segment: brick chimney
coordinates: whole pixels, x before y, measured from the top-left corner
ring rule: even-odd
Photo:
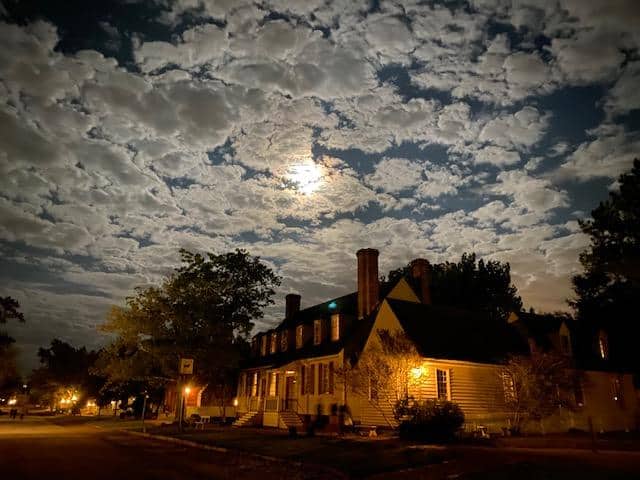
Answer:
[[[289,319],[296,315],[300,311],[301,295],[291,293],[286,295],[285,300],[286,305],[285,308],[285,319]]]
[[[379,254],[378,250],[369,248],[358,250],[357,255],[358,311],[358,318],[363,318],[369,315],[373,310],[379,300],[378,258]]]
[[[410,262],[410,273],[412,278],[415,279],[419,286],[419,290],[418,294],[423,304],[431,304],[431,266],[427,259],[418,258]]]

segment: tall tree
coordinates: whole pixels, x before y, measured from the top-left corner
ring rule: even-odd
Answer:
[[[20,378],[17,366],[17,351],[14,345],[15,339],[9,336],[7,332],[0,331],[0,392],[7,392],[17,387],[20,383]],[[0,324],[5,324],[10,319],[15,319],[21,322],[25,321],[24,315],[20,310],[19,302],[8,296],[6,297],[0,297]]]
[[[522,310],[522,302],[516,288],[511,282],[509,263],[491,260],[486,262],[482,259],[477,261],[475,253],[464,253],[459,262],[448,262],[432,265],[432,300],[434,304],[452,305],[475,310],[480,309],[492,318],[506,320],[511,312]],[[393,283],[401,277],[409,275],[410,267],[406,266],[388,273],[389,282]]]
[[[592,218],[579,223],[583,232],[590,236],[590,245],[579,257],[585,272],[573,277],[575,297],[569,302],[573,307],[584,332],[593,336],[598,329],[602,328],[608,331],[611,360],[623,367],[633,368],[636,373],[640,373],[640,363],[636,354],[635,337],[628,334],[636,328],[632,321],[637,315],[636,301],[640,294],[640,160],[636,159],[630,172],[621,175],[618,180],[619,190],[610,192],[607,200],[600,203],[592,213]],[[640,379],[636,376],[637,384]]]
[[[32,372],[30,380],[32,387],[32,392],[39,397],[39,402],[54,404],[56,394],[62,391],[76,391],[80,393],[82,399],[88,397],[98,397],[103,381],[90,373],[98,357],[98,353],[94,351],[89,351],[84,347],[75,347],[59,339],[53,339],[48,347],[39,347],[38,354],[41,366]]]
[[[181,250],[182,265],[166,278],[160,286],[137,289],[135,295],[127,299],[125,307],[113,307],[102,330],[115,335],[115,341],[105,349],[98,363],[98,370],[107,376],[109,386],[133,384],[146,389],[157,389],[177,377],[178,359],[183,356],[195,358],[195,374],[198,382],[217,385],[230,383],[240,360],[254,320],[262,317],[264,308],[273,303],[274,288],[280,281],[273,271],[257,257],[253,257],[243,250],[218,255],[210,253],[205,256]]]

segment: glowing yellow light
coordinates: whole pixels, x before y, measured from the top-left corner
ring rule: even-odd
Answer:
[[[411,374],[414,380],[415,379],[416,380],[422,377],[422,376],[425,372],[423,367],[421,366],[419,367],[415,367],[411,369]]]
[[[78,399],[77,395],[73,394],[75,395],[72,395],[71,400],[72,401],[77,401]]]
[[[306,162],[308,163],[295,164],[290,166],[287,171],[286,178],[295,185],[295,188],[303,194],[310,194],[317,190],[322,183],[323,173],[322,168],[314,162]]]
[[[8,400],[8,405],[15,405],[17,403],[17,399],[13,398],[12,398]]]
[[[191,390],[191,388],[190,387],[186,387],[185,386],[184,391],[187,396],[190,394]]]
[[[233,406],[237,407],[238,405],[238,399],[236,398],[234,398],[233,402]]]

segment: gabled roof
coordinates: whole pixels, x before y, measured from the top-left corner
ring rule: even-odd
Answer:
[[[511,354],[524,354],[529,352],[527,341],[520,336],[515,328],[505,322],[490,319],[479,313],[452,307],[420,304],[390,299],[386,299],[405,332],[415,344],[420,354],[425,357],[482,362],[499,362]]]

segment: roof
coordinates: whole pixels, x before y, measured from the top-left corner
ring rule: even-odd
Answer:
[[[386,299],[409,338],[415,343],[419,353],[424,357],[494,363],[499,362],[511,354],[520,354],[529,353],[528,344],[515,328],[505,322],[490,319],[480,313],[448,306],[427,305],[391,299]]]
[[[328,320],[333,314],[341,314],[346,321],[339,340],[335,341],[326,340],[317,345],[313,345],[313,339],[309,338],[302,348],[296,348],[292,345],[284,352],[279,352],[251,358],[243,368],[266,366],[281,366],[301,358],[313,358],[336,354],[345,349],[346,356],[353,357],[363,348],[377,314],[377,308],[368,318],[357,320],[357,291],[327,301],[299,311],[292,317],[284,320],[274,329],[260,333],[265,334],[287,330],[293,331],[298,325],[311,325],[315,320],[320,319]]]

